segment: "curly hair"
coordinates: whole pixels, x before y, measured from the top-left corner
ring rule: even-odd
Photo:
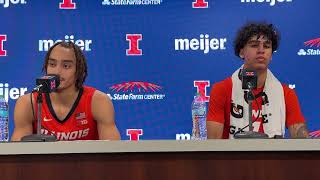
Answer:
[[[257,37],[263,36],[272,42],[272,50],[273,52],[277,50],[278,46],[279,46],[280,36],[277,30],[272,24],[262,23],[256,23],[253,22],[245,24],[243,27],[242,26],[239,30],[234,41],[234,52],[236,56],[240,57],[239,52],[240,54],[240,51],[247,43],[253,36],[259,36]]]
[[[49,58],[52,51],[55,47],[59,45],[65,48],[72,49],[73,49],[75,54],[76,60],[76,81],[75,85],[77,89],[80,89],[82,87],[85,80],[88,74],[87,70],[87,66],[86,59],[82,51],[79,46],[78,46],[74,43],[70,41],[66,42],[67,41],[62,41],[53,45],[48,51],[45,57],[45,61],[42,68],[42,72],[46,73],[47,75],[47,70]]]

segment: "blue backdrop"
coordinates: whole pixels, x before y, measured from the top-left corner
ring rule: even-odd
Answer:
[[[137,129],[140,133],[139,139],[181,139],[188,138],[191,131],[191,101],[198,90],[205,96],[209,96],[213,84],[231,75],[243,62],[233,54],[233,39],[238,28],[248,21],[266,21],[275,25],[281,33],[280,49],[274,54],[270,68],[278,79],[296,90],[309,130],[314,131],[320,130],[318,103],[320,96],[317,92],[320,60],[320,42],[319,37],[320,21],[317,20],[320,1],[314,0],[303,1],[299,0],[204,0],[151,0],[52,0],[48,1],[38,0],[2,0],[0,4],[1,27],[0,32],[0,93],[9,99],[10,113],[10,131],[13,131],[13,112],[16,99],[21,95],[29,92],[34,87],[36,78],[42,75],[41,69],[47,49],[57,40],[73,40],[83,48],[88,62],[89,74],[86,84],[94,87],[110,95],[113,100],[116,114],[116,123],[121,133],[122,139],[130,139],[126,130]]]

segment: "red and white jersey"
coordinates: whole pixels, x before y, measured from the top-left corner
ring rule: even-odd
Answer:
[[[79,90],[79,94],[70,111],[64,119],[58,119],[55,113],[51,103],[50,96],[43,94],[42,115],[42,126],[41,133],[51,135],[49,134],[54,134],[58,140],[62,141],[77,140],[95,140],[99,139],[98,134],[97,128],[97,124],[92,115],[91,108],[92,97],[95,91],[95,88],[85,86]],[[34,134],[37,130],[37,121],[34,121]],[[35,105],[35,117],[37,120],[37,105]],[[37,93],[35,93],[34,100],[34,105],[36,101]]]

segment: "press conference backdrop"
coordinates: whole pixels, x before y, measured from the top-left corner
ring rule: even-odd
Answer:
[[[72,40],[82,48],[87,58],[89,73],[86,83],[110,95],[114,104],[117,125],[121,133],[122,139],[188,139],[191,132],[191,103],[195,94],[199,92],[209,100],[210,90],[213,84],[231,75],[243,62],[233,54],[233,39],[238,28],[248,21],[264,21],[272,23],[279,29],[282,36],[279,49],[273,56],[270,68],[280,81],[295,89],[308,126],[315,137],[320,126],[319,112],[319,103],[320,95],[317,91],[320,87],[319,83],[320,49],[320,27],[319,14],[320,1],[316,0],[155,0],[54,0],[47,1],[39,0],[0,0],[0,15],[1,19],[0,38],[0,92],[9,100],[10,112],[10,137],[13,130],[13,110],[18,97],[31,91],[35,84],[35,79],[43,74],[41,70],[46,52],[53,43],[59,40]]]

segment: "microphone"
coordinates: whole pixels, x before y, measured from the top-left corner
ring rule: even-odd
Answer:
[[[48,93],[55,92],[60,84],[60,77],[57,75],[53,74],[49,74],[47,75],[46,75],[36,79],[36,87],[32,90],[35,91],[44,93]]]
[[[21,140],[27,142],[37,142],[56,141],[56,137],[53,135],[47,135],[41,134],[41,129],[42,123],[41,125],[42,111],[42,101],[43,103],[42,97],[42,93],[50,93],[56,91],[58,87],[60,84],[60,77],[57,75],[53,74],[49,74],[47,75],[46,75],[36,79],[36,84],[37,86],[33,89],[32,93],[36,91],[37,93],[38,91],[37,102],[38,110],[37,115],[38,113],[37,120],[37,134],[33,134],[22,137]],[[32,112],[33,110],[33,105],[32,107]]]
[[[256,89],[257,87],[257,79],[258,79],[256,71],[248,69],[243,69],[242,72],[241,76],[242,80],[242,89],[250,89],[248,90]]]
[[[247,138],[255,138],[253,139],[261,138],[265,139],[269,136],[263,133],[253,131],[252,111],[252,102],[254,99],[257,104],[258,104],[256,99],[252,90],[257,88],[257,75],[256,71],[248,69],[242,69],[241,75],[242,81],[242,89],[247,90],[248,90],[244,98],[246,98],[248,103],[248,125],[238,130],[234,135],[234,136],[236,139]],[[244,129],[249,126],[249,131],[241,132]],[[260,113],[260,107],[258,113],[259,115]],[[256,118],[254,121],[255,121],[258,119]]]

